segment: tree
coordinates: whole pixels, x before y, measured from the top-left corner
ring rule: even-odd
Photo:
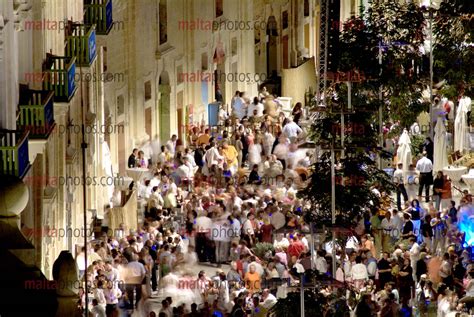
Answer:
[[[439,80],[446,80],[446,85],[440,92],[450,99],[455,100],[463,91],[468,95],[472,95],[474,86],[473,67],[472,61],[474,60],[474,3],[470,0],[452,0],[442,2],[439,9],[432,12],[433,17],[434,47],[433,53],[434,57],[434,76]]]
[[[371,190],[375,184],[390,193],[394,188],[389,176],[383,171],[377,168],[374,158],[378,155],[386,159],[391,156],[379,147],[379,128],[377,111],[381,105],[385,119],[399,120],[402,126],[409,127],[421,111],[428,109],[428,104],[423,102],[421,95],[429,81],[429,73],[423,63],[425,56],[419,51],[425,39],[424,30],[425,24],[424,9],[412,4],[400,3],[396,1],[376,1],[367,11],[366,17],[354,17],[345,23],[340,36],[340,58],[337,62],[337,69],[344,74],[358,74],[351,84],[351,109],[349,109],[348,86],[344,83],[333,82],[325,93],[327,109],[333,110],[324,113],[312,124],[310,136],[312,140],[326,148],[341,144],[342,131],[344,135],[344,157],[339,150],[336,155],[336,224],[340,226],[353,227],[357,218],[367,210],[380,209],[381,199]],[[326,152],[321,156],[319,161],[312,166],[311,180],[306,188],[298,193],[311,204],[305,215],[306,220],[320,225],[331,225],[331,164],[330,153]],[[343,129],[341,120],[343,115],[345,125]]]

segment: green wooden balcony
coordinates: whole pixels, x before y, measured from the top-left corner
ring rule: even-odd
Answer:
[[[59,57],[48,54],[47,58],[43,66],[43,89],[55,92],[54,93],[54,102],[67,102],[71,100],[77,88],[75,82],[75,71],[76,67],[75,63],[76,57]]]
[[[67,44],[66,45],[66,57],[76,57],[76,64],[79,66],[90,66],[94,60],[96,56],[96,36],[95,25],[90,25],[78,24],[70,23],[70,29],[69,33],[66,37]]]
[[[28,136],[29,132],[27,131],[8,130],[0,129],[0,175],[9,175],[24,178],[30,167],[28,147]]]
[[[95,24],[96,28],[97,34],[102,35],[107,35],[111,30],[113,25],[112,12],[112,0],[84,0],[84,23],[87,25],[91,25]]]
[[[19,110],[17,120],[17,128],[20,130],[28,130],[30,138],[35,139],[47,139],[53,130],[55,125],[53,103],[53,91],[32,90],[28,89],[20,92]]]

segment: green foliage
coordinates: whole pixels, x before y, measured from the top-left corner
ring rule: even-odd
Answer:
[[[411,147],[412,157],[415,159],[421,155],[422,151],[422,144],[423,144],[425,140],[425,136],[423,135],[413,135],[415,136],[411,136],[410,140],[411,142]]]
[[[264,242],[260,242],[256,244],[255,245],[252,249],[253,252],[257,257],[262,259],[267,258],[269,253],[271,254],[274,250],[273,244]]]
[[[445,90],[447,96],[453,99],[459,95],[459,90],[464,89],[469,96],[473,93],[474,81],[473,71],[474,49],[473,45],[474,41],[474,19],[472,14],[474,11],[473,2],[470,0],[451,0],[442,2],[438,11],[434,12],[434,21],[433,30],[435,35],[434,52],[434,66],[435,76],[441,79],[446,79],[451,88]]]

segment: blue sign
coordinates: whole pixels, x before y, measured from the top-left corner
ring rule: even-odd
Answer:
[[[220,103],[210,103],[208,106],[208,124],[211,126],[217,126],[219,121],[219,109]]]
[[[75,89],[75,82],[74,78],[75,76],[75,63],[73,63],[70,68],[68,72],[68,95],[66,96],[70,97],[73,93]]]
[[[112,20],[112,0],[110,0],[106,5],[106,28],[108,31],[108,28],[112,26],[113,21]]]
[[[96,35],[95,30],[93,30],[90,35],[89,40],[88,38],[89,54],[89,58],[88,60],[89,64],[93,61],[96,55]]]

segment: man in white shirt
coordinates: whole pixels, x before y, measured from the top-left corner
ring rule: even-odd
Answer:
[[[187,157],[183,157],[182,162],[182,163],[176,170],[177,175],[180,177],[181,182],[185,181],[183,180],[188,180],[193,178],[193,176],[194,176],[192,167],[191,167]]]
[[[98,300],[94,298],[92,301],[92,306],[93,306],[90,312],[91,313],[93,317],[104,317],[108,316],[106,314],[105,308],[103,305],[99,305],[98,302]]]
[[[408,240],[411,245],[411,246],[409,250],[410,258],[410,264],[413,270],[413,277],[414,281],[417,281],[416,274],[416,264],[420,257],[420,253],[421,249],[419,245],[416,241],[416,238],[412,237]]]
[[[327,272],[328,267],[327,262],[324,256],[325,254],[325,252],[321,250],[318,250],[316,254],[315,265],[316,271],[317,269],[320,274],[326,274]]]
[[[174,156],[176,151],[176,147],[177,135],[175,135],[173,134],[170,140],[167,142],[166,146],[171,154],[173,156]]]
[[[403,195],[404,201],[404,202],[408,201],[408,197],[407,192],[405,188],[405,179],[403,169],[403,165],[402,163],[398,163],[397,168],[394,172],[393,179],[393,181],[397,188],[397,207],[400,212],[401,208],[401,195]]]
[[[391,246],[391,232],[392,230],[391,215],[390,211],[387,211],[384,218],[381,222],[382,232],[382,247],[384,252],[388,252]]]
[[[277,302],[277,298],[271,293],[269,289],[264,289],[262,293],[262,306],[267,310],[273,307]]]
[[[159,172],[155,172],[157,173],[154,173],[154,177],[150,180],[149,187],[154,188],[152,187],[158,186],[159,186],[159,185],[161,181],[161,176]]]
[[[357,253],[354,251],[353,251],[349,254],[348,258],[345,259],[343,263],[344,277],[345,281],[349,282],[352,281],[352,268],[354,264],[355,266],[355,261]]]
[[[137,261],[137,256],[130,250],[126,250],[123,254],[126,259],[129,262],[121,268],[120,275],[124,282],[125,286],[125,290],[130,301],[133,304],[135,296],[134,295],[134,289],[136,294],[135,306],[137,306],[141,298],[142,293],[142,289],[141,285],[146,273],[146,271],[142,263]]]
[[[231,225],[227,219],[222,220],[218,219],[214,219],[213,226],[211,232],[211,238],[215,243],[215,251],[216,261],[218,265],[224,263],[228,261],[230,242],[232,237],[233,229],[234,229]]]
[[[79,279],[81,279],[85,272],[87,268],[86,269],[85,252],[84,254],[85,248],[83,247],[82,246],[81,251],[76,257],[76,261],[79,272]],[[89,262],[88,264],[90,264]]]
[[[255,116],[255,117],[259,117],[263,116],[264,105],[259,102],[257,97],[255,97],[252,103],[248,106],[247,113],[247,117],[250,117],[248,118]],[[256,109],[256,114],[254,114],[254,112]]]
[[[287,118],[288,122],[283,128],[282,132],[288,139],[293,140],[295,137],[296,139],[301,132],[302,134],[302,129],[294,122],[293,122],[292,118]]]
[[[246,114],[246,106],[245,102],[243,98],[244,94],[244,92],[239,92],[239,97],[235,99],[233,107],[233,112],[235,115],[241,121]]]
[[[364,284],[368,279],[368,273],[366,265],[362,263],[362,258],[361,256],[357,256],[355,262],[356,260],[356,264],[352,266],[351,270],[351,274],[354,285],[356,289],[361,289],[365,285]]]
[[[279,248],[283,249],[287,249],[289,246],[289,240],[283,236],[283,233],[278,233],[276,236],[276,237],[273,244],[275,249]]]
[[[427,156],[427,151],[423,151],[423,157],[416,163],[416,168],[420,173],[419,187],[418,192],[419,200],[421,200],[423,189],[424,186],[425,190],[425,198],[426,202],[429,202],[429,194],[430,186],[433,182],[433,174],[432,176],[433,169],[433,165],[431,160]]]
[[[404,223],[397,210],[393,210],[392,215],[390,222],[391,228],[392,228],[391,232],[391,236],[393,241],[398,241],[403,228]]]

